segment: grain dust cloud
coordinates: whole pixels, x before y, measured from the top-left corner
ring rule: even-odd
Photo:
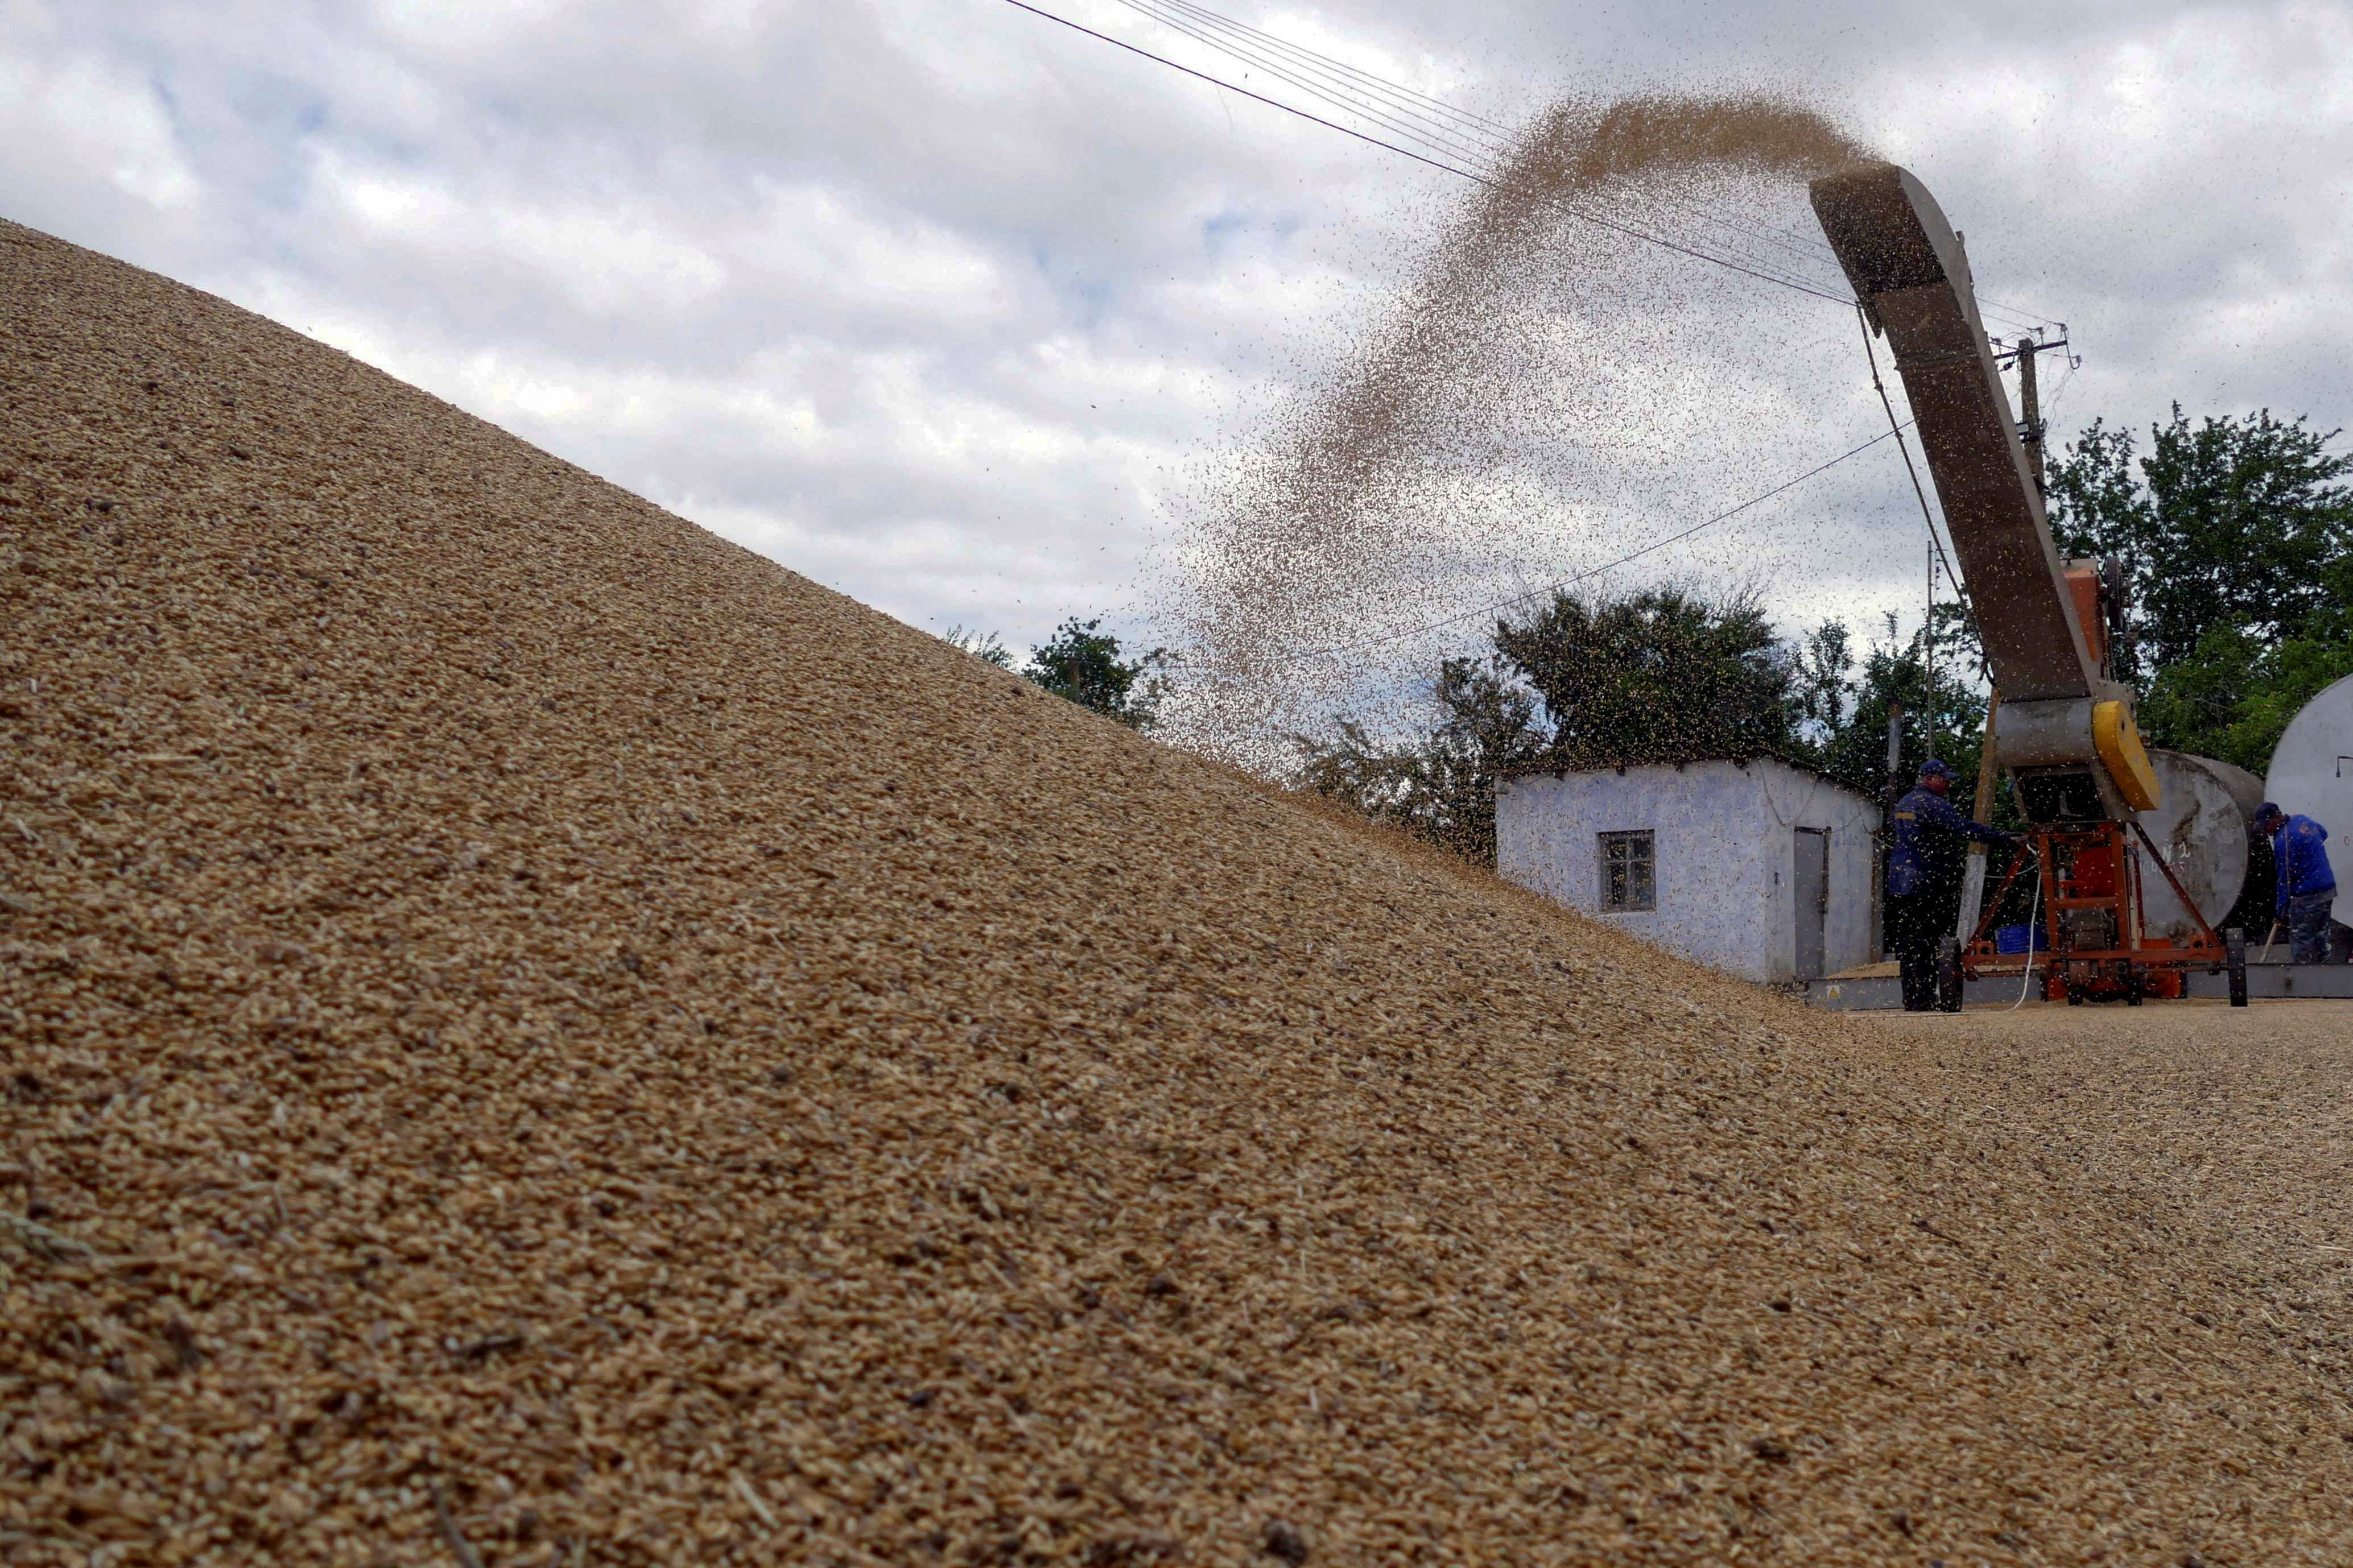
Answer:
[[[1797,307],[1809,331],[1822,324],[1820,302],[1657,245],[1655,239],[1762,253],[1788,269],[1832,287],[1835,274],[1803,231],[1803,182],[1872,154],[1819,111],[1775,96],[1665,97],[1559,103],[1524,132],[1467,204],[1447,216],[1397,303],[1351,339],[1191,497],[1176,614],[1193,674],[1183,724],[1189,743],[1262,765],[1282,756],[1281,735],[1405,680],[1432,646],[1413,629],[1527,586],[1610,538],[1610,518],[1699,497],[1689,477],[1750,470],[1788,429],[1732,383],[1785,355]]]

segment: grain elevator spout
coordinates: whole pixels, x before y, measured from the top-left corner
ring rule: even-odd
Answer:
[[[1820,178],[1810,187],[1812,205],[1873,327],[1888,339],[1909,397],[1962,574],[1973,599],[1994,680],[2006,698],[2024,701],[2089,699],[2097,678],[2045,520],[2037,486],[1977,309],[1965,249],[1934,199],[1911,174],[1881,163]]]

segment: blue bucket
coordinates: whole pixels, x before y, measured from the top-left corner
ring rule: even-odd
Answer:
[[[1995,930],[1995,946],[1999,954],[2023,955],[2029,952],[2031,935],[2032,951],[2039,952],[2048,950],[2048,934],[2041,926],[2023,923],[2000,926]]]

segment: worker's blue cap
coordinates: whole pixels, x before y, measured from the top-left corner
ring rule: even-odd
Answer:
[[[1941,760],[1931,758],[1922,763],[1918,771],[1918,776],[1923,779],[1933,776],[1951,779],[1957,776],[1951,768]]]
[[[2255,815],[2255,819],[2258,823],[2283,816],[2284,813],[2277,804],[2264,801],[2259,807]]]

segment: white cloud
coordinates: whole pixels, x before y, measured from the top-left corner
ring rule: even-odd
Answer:
[[[363,166],[331,146],[320,146],[313,151],[311,176],[320,198],[364,231],[362,242],[405,250],[452,279],[487,266],[510,268],[596,318],[642,310],[673,313],[712,297],[727,281],[723,264],[641,205],[543,201],[496,192],[459,192],[450,184],[420,174]]]
[[[671,5],[654,0],[380,0],[369,5],[0,0],[0,213],[113,250],[272,313],[909,620],[978,624],[1034,642],[1063,614],[1135,606],[1166,585],[1151,553],[1169,516],[1382,321],[1463,190],[1440,175],[1004,7],[952,0]],[[2348,424],[2341,365],[2353,350],[2342,166],[2353,151],[2353,15],[2334,4],[1941,5],[1505,4],[1469,14],[1429,0],[1283,1],[1242,19],[1467,107],[1541,101],[1551,90],[1787,81],[1843,109],[1870,138],[1914,163],[1968,231],[1987,293],[2066,320],[2087,357],[2060,417],[2275,405]],[[1515,393],[1511,441],[1578,444],[1608,477],[1575,495],[1546,492],[1524,446],[1458,488],[1500,521],[1430,598],[1460,608],[1501,582],[1562,576],[1727,505],[1863,438],[1879,417],[1846,316],[1681,261],[1620,300],[1587,298],[1567,276],[1553,334],[1583,333],[1585,372]],[[1884,450],[1643,563],[1697,577],[1763,572],[1788,619],[1916,599],[1918,520],[1899,467]],[[1064,0],[1076,20],[1237,78],[1242,68],[1107,0]],[[1794,196],[1770,220],[1807,226]]]
[[[584,8],[567,0],[377,0],[370,8],[381,34],[417,50],[444,58],[479,57],[495,52],[531,47],[554,31],[579,19]]]
[[[190,208],[202,195],[202,185],[178,143],[169,112],[157,89],[124,62],[84,53],[54,54],[37,49],[0,55],[0,180],[11,190],[58,191],[77,184],[103,186],[151,209],[171,212]]]
[[[754,226],[733,252],[744,265],[766,268],[782,287],[820,291],[843,309],[887,308],[969,322],[1003,319],[1014,306],[1014,290],[998,261],[978,245],[935,224],[908,218],[893,224],[856,210],[841,193],[808,183],[782,186],[762,182]]]

